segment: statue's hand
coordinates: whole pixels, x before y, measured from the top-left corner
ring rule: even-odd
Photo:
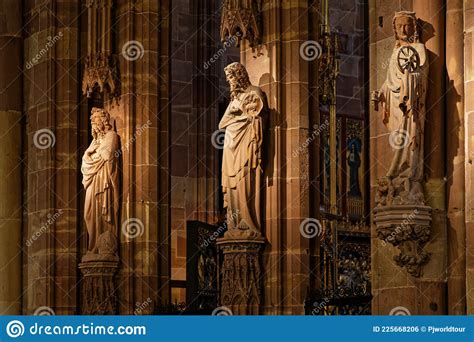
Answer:
[[[241,112],[240,108],[234,105],[232,105],[229,110],[229,113],[232,115],[237,116],[241,114]]]
[[[374,107],[375,111],[378,111],[378,105],[382,100],[382,93],[376,90],[371,93],[371,100],[374,104]]]
[[[88,148],[88,150],[86,150],[86,154],[89,156],[90,156],[96,152],[96,148]]]
[[[371,93],[371,101],[375,102],[379,102],[381,100],[380,97],[380,92],[377,90],[376,90]]]

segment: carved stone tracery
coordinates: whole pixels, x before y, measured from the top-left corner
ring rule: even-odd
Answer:
[[[96,55],[91,55],[86,58],[85,68],[82,87],[83,94],[91,98],[94,89],[98,88],[98,92],[102,93],[108,88],[111,94],[116,94],[117,90],[117,72],[116,63],[112,56],[107,56],[103,54]]]
[[[253,242],[246,240],[241,240],[219,239],[218,244],[223,253],[224,258],[221,270],[221,277],[222,277],[219,302],[221,306],[224,306],[230,309],[234,315],[255,315],[260,313],[259,309],[262,302],[261,272],[259,256],[260,250],[264,243],[264,239],[253,240]]]
[[[86,4],[88,11],[88,33],[87,46],[88,54],[85,61],[82,89],[84,95],[91,98],[93,91],[98,90],[101,94],[107,89],[111,97],[118,96],[118,70],[116,60],[112,53],[111,19],[113,0],[88,0]]]
[[[221,40],[226,41],[232,37],[237,37],[237,46],[239,45],[241,40],[244,39],[248,40],[251,47],[254,48],[258,46],[261,42],[262,38],[261,26],[262,0],[225,0],[223,7],[221,23]]]
[[[92,262],[90,261],[79,264],[79,267],[83,275],[82,284],[82,314],[87,315],[113,315],[117,314],[117,298],[114,277],[118,268],[118,262],[112,261],[102,261]]]

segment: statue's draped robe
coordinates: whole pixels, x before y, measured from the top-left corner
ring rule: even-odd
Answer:
[[[227,210],[227,219],[229,230],[235,229],[259,231],[261,226],[260,204],[262,171],[261,164],[262,131],[263,121],[262,114],[264,103],[263,92],[257,87],[251,86],[231,102],[219,124],[219,129],[224,129],[225,133],[222,168],[222,184],[224,196],[224,206]],[[237,115],[232,114],[232,108],[236,107],[240,109]]]
[[[117,152],[119,148],[119,142],[118,135],[113,131],[108,131],[103,137],[98,140],[93,140],[91,144],[86,152],[83,157],[81,170],[83,175],[83,185],[86,191],[84,212],[84,216],[88,232],[89,239],[88,246],[88,252],[94,253],[98,254],[98,242],[99,238],[104,232],[109,231],[116,237],[117,236],[119,200],[118,177],[118,161]],[[89,156],[87,151],[96,150]]]
[[[399,70],[397,59],[398,53],[401,47],[395,47],[392,53],[387,74],[387,78],[382,87],[382,99],[383,121],[390,133],[399,130],[402,132],[406,131],[409,142],[405,147],[395,150],[395,154],[388,175],[391,179],[402,175],[413,180],[421,181],[423,174],[423,136],[426,111],[425,104],[428,69],[428,60],[426,50],[424,44],[420,43],[414,43],[409,45],[417,50],[420,58],[420,68],[414,72],[407,72],[403,73]],[[408,98],[407,105],[409,111],[407,119],[404,119],[403,113],[399,106],[405,96]]]

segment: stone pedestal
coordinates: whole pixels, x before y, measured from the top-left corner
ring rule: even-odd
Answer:
[[[398,266],[406,268],[407,272],[416,278],[422,276],[422,267],[429,261],[430,255],[423,249],[431,236],[431,208],[427,206],[407,205],[398,205],[396,206],[390,206],[378,207],[374,209],[374,219],[377,231],[378,238],[399,248],[400,254],[393,257]]]
[[[119,261],[106,260],[96,261],[83,258],[83,262],[78,265],[83,275],[82,286],[82,314],[87,315],[117,315],[117,290],[115,280],[115,274],[117,273]]]
[[[265,243],[265,239],[261,237],[242,237],[230,235],[228,232],[224,237],[218,240],[217,244],[219,248],[223,253],[223,259],[220,274],[219,304],[231,310],[233,315],[256,315],[260,314],[260,308],[262,304],[262,274],[260,266],[260,252]]]

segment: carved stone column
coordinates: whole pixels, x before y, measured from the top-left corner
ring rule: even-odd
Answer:
[[[87,315],[113,315],[117,314],[117,301],[115,276],[118,269],[118,261],[87,261],[78,265],[83,275],[82,285],[82,314]]]
[[[219,304],[231,310],[233,315],[257,315],[261,313],[260,308],[263,300],[262,293],[262,273],[260,263],[260,252],[265,242],[264,238],[249,238],[225,237],[218,240],[217,244],[223,253],[223,260],[222,267],[220,271],[221,276],[220,289]]]

